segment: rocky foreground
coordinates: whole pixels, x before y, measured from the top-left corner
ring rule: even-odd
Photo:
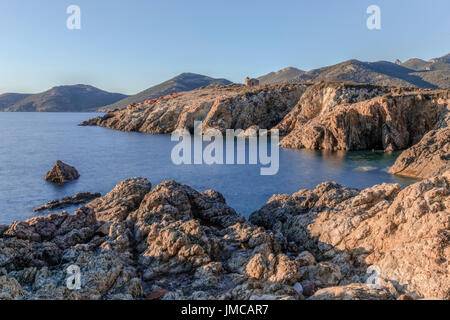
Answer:
[[[426,178],[450,169],[450,133],[449,129],[450,90],[432,90],[345,83],[322,82],[317,84],[303,83],[293,83],[247,87],[235,84],[224,86],[209,87],[175,94],[137,104],[131,104],[126,109],[110,112],[101,117],[86,121],[81,125],[95,125],[123,131],[134,131],[157,134],[162,133],[167,134],[183,127],[193,132],[194,120],[203,120],[203,131],[213,128],[223,131],[227,129],[278,129],[282,137],[280,143],[282,147],[298,149],[349,150],[384,150],[388,152],[405,150],[390,172],[396,174],[420,178]]]
[[[395,184],[383,184],[363,190],[348,189],[334,183],[324,183],[311,190],[301,190],[292,195],[275,195],[247,221],[227,205],[222,195],[212,190],[201,193],[171,180],[152,188],[150,182],[143,178],[133,178],[120,183],[108,194],[77,210],[73,216],[65,212],[0,226],[0,299],[412,299],[427,298],[450,299],[450,170],[440,175],[417,183],[402,190]],[[75,265],[81,269],[81,289],[71,291],[66,284],[68,268]]]

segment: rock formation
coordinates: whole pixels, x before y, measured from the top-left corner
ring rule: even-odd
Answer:
[[[378,185],[364,190],[348,189],[334,183],[323,183],[313,190],[301,190],[291,195],[274,195],[265,206],[251,215],[249,221],[270,230],[301,250],[308,250],[319,260],[335,264],[341,272],[340,286],[352,283],[365,283],[370,275],[367,271],[370,266],[378,268],[381,284],[393,292],[404,293],[416,298],[429,298],[450,299],[450,279],[449,274],[450,260],[450,170],[441,175],[416,183],[402,190],[398,184],[388,184]]]
[[[103,116],[86,121],[81,125],[96,125],[118,130],[152,133],[172,133],[175,129],[185,128],[193,132],[194,120],[203,120],[203,131],[213,128],[223,131],[227,129],[241,129],[246,130],[250,128],[278,129],[282,137],[280,143],[282,147],[299,149],[352,150],[367,150],[378,149],[390,152],[412,148],[404,152],[390,172],[394,173],[422,178],[430,177],[449,168],[449,149],[448,112],[450,99],[449,90],[433,90],[379,86],[362,84],[321,82],[313,85],[305,83],[292,83],[251,87],[236,85],[203,88],[188,92],[179,93],[137,104],[129,105],[126,109],[110,112]]]
[[[53,168],[46,174],[45,179],[45,180],[56,183],[60,184],[74,180],[79,178],[80,176],[77,170],[73,167],[62,162],[63,161],[57,160]]]
[[[302,97],[297,105],[277,127],[286,135],[279,144],[284,147],[297,149],[352,150],[380,149],[390,151],[405,149],[418,142],[427,132],[433,128],[442,114],[449,104],[447,91],[413,92],[370,86],[338,85],[333,86],[320,84],[309,88]]]
[[[414,177],[425,178],[441,174],[450,168],[450,107],[447,103],[447,108],[433,129],[426,133],[421,140],[410,148],[402,152],[389,172],[393,174],[397,174]]]
[[[228,86],[216,87],[208,87],[187,92],[180,93],[158,99],[147,101],[143,103],[129,105],[126,109],[108,113],[104,116],[86,121],[81,125],[96,125],[124,131],[133,131],[162,134],[172,133],[176,129],[185,128],[193,132],[195,119],[204,122],[203,129],[216,128],[220,130],[231,129],[246,129],[252,126],[269,129],[275,126],[292,108],[309,85],[301,84],[294,84],[248,87],[241,85],[233,84]]]
[[[52,211],[52,210],[64,208],[72,205],[76,205],[84,203],[92,200],[96,198],[101,197],[101,193],[94,193],[94,194],[87,192],[83,193],[79,193],[73,196],[70,196],[64,197],[60,200],[55,200],[51,201],[44,205],[35,209],[34,212],[48,211]]]
[[[164,182],[152,189],[150,182],[142,178],[129,179],[116,186],[110,193],[91,202],[71,215],[65,212],[0,226],[0,299],[305,299],[392,299],[408,297],[450,299],[449,260],[450,170],[441,175],[412,185],[403,190],[396,184],[385,184],[362,190],[348,189],[333,183],[323,183],[314,190],[302,190],[292,195],[276,195],[247,221],[230,208],[221,194],[211,190],[201,193],[174,181]],[[67,285],[69,267],[80,269],[80,290],[71,290]],[[375,286],[366,284],[368,266],[378,266],[380,273]]]

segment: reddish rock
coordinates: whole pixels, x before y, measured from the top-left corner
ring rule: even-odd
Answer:
[[[146,299],[149,300],[158,300],[163,298],[169,291],[165,289],[160,289],[162,290],[157,290],[152,292],[148,295],[147,295]]]
[[[74,180],[79,178],[80,176],[77,170],[73,167],[62,162],[63,161],[57,160],[53,168],[46,174],[45,179],[45,180],[56,183],[60,184]]]

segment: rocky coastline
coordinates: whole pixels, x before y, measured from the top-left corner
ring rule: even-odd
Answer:
[[[450,170],[441,175],[420,181],[403,189],[395,184],[378,185],[364,190],[349,189],[332,182],[322,183],[313,190],[301,190],[291,195],[274,195],[262,208],[251,215],[248,221],[228,206],[220,193],[210,190],[201,193],[174,181],[166,181],[153,188],[145,178],[134,178],[121,182],[108,194],[94,200],[71,215],[66,212],[44,216],[0,226],[0,299],[297,299],[450,299],[450,280],[448,276],[450,252]],[[80,268],[81,288],[73,291],[66,286],[68,268],[74,265]]]
[[[403,150],[390,172],[423,179],[402,189],[399,184],[381,184],[362,190],[347,188],[333,182],[325,182],[310,190],[300,190],[293,194],[273,195],[266,204],[247,219],[228,206],[222,194],[212,190],[200,192],[172,180],[153,186],[146,178],[134,178],[123,181],[107,194],[81,207],[72,215],[66,212],[44,216],[0,226],[0,299],[192,299],[345,300],[371,299],[386,300],[427,299],[450,299],[450,171],[449,90],[429,90],[344,83],[318,83],[295,83],[247,87],[236,85],[201,88],[135,104],[82,123],[119,130],[152,133],[169,133],[180,128],[193,129],[193,120],[204,119],[204,129],[278,129],[282,137],[280,145],[287,148],[337,150],[383,149],[387,152]],[[74,266],[80,270],[80,288],[73,290],[67,284],[68,270]]]
[[[336,151],[365,150],[403,151],[390,172],[396,174],[423,179],[450,169],[450,133],[449,129],[450,90],[438,90],[392,87],[341,82],[321,82],[316,84],[308,83],[290,83],[250,87],[234,84],[226,86],[208,87],[175,94],[137,104],[133,104],[122,110],[108,112],[103,116],[85,121],[80,125],[101,126],[116,130],[133,131],[156,134],[171,133],[177,129],[185,128],[193,132],[194,120],[203,119],[203,131],[213,128],[223,131],[227,129],[278,129],[281,136],[280,147],[297,149],[315,149]]]

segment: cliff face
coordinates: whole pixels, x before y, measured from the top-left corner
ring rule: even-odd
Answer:
[[[448,100],[439,99],[437,93],[417,93],[411,92],[393,96],[387,95],[356,103],[308,103],[298,106],[299,112],[295,126],[279,144],[284,147],[300,149],[351,150],[383,149],[389,151],[405,149],[419,141],[427,131],[433,128],[443,111],[447,108]],[[316,92],[321,97],[327,97],[320,92]]]
[[[388,151],[402,150],[415,146],[402,155],[390,172],[419,177],[428,177],[447,168],[450,155],[448,151],[449,146],[448,119],[445,115],[449,108],[450,96],[448,90],[432,90],[390,87],[360,84],[323,82],[318,84],[295,83],[249,87],[233,85],[201,88],[193,91],[173,94],[164,97],[130,105],[125,109],[107,113],[105,116],[86,121],[81,125],[96,125],[118,130],[151,133],[170,133],[179,128],[186,128],[192,132],[194,120],[202,120],[204,124],[203,129],[216,128],[222,131],[226,129],[279,129],[282,139],[280,143],[282,147],[299,149],[352,150],[363,150],[380,149]]]
[[[450,108],[449,103],[432,130],[425,134],[421,140],[410,148],[402,152],[389,172],[393,174],[397,174],[421,178],[425,178],[435,175],[441,174],[450,168]]]
[[[134,178],[122,182],[106,195],[77,210],[73,216],[66,213],[54,214],[0,226],[0,299],[292,299],[396,299],[405,294],[413,298],[433,298],[450,299],[449,258],[450,171],[442,175],[420,182],[401,190],[399,185],[385,184],[362,190],[348,189],[334,183],[323,183],[313,190],[301,190],[292,195],[275,195],[247,221],[230,208],[221,194],[211,190],[201,193],[173,181],[164,182],[152,189],[151,183],[143,178]],[[79,290],[70,290],[66,283],[69,268],[79,267],[81,281]],[[371,279],[370,266],[376,267],[378,274],[373,283]]]

